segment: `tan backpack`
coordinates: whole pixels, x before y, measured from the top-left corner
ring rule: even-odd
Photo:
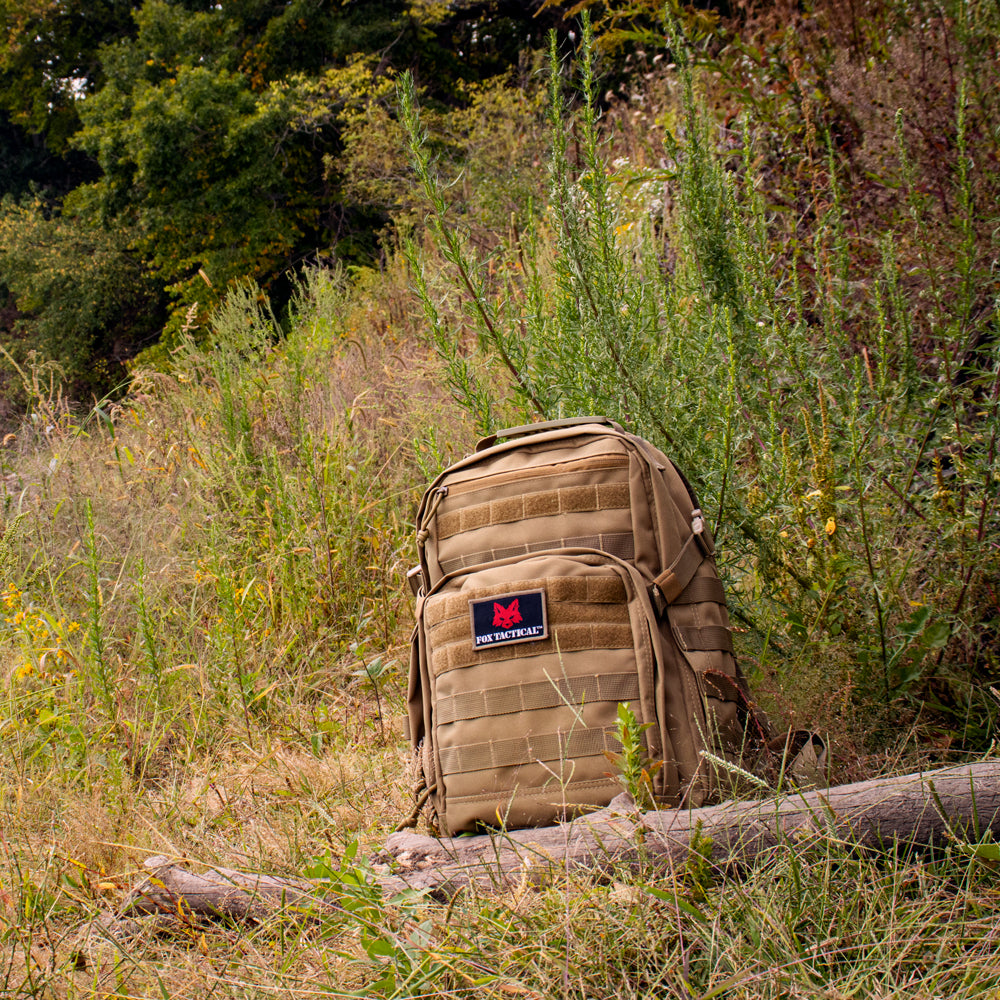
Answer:
[[[433,824],[450,835],[482,825],[515,827],[547,824],[585,808],[603,805],[622,790],[608,757],[617,751],[618,705],[627,703],[642,726],[648,758],[660,764],[651,780],[654,795],[665,805],[702,804],[714,790],[713,766],[703,752],[736,761],[766,738],[766,721],[754,711],[734,656],[724,591],[716,571],[713,539],[689,485],[667,456],[606,418],[588,417],[517,427],[481,441],[475,452],[444,471],[426,491],[417,516],[416,626],[410,667],[408,720]]]

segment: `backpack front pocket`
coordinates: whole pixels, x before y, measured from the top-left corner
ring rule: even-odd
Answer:
[[[609,755],[619,752],[617,705],[627,703],[643,726],[648,756],[665,762],[656,778],[659,790],[677,789],[677,773],[664,723],[656,717],[655,623],[646,593],[633,569],[602,552],[579,550],[572,554],[548,553],[511,560],[450,576],[426,599],[422,608],[427,677],[432,689],[431,740],[438,780],[437,809],[452,834],[481,823],[514,827],[552,822],[584,806],[601,806],[622,790]]]

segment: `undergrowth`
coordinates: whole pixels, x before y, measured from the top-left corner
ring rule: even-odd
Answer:
[[[959,102],[950,129],[957,153],[946,161],[950,228],[941,225],[940,207],[918,196],[903,107],[894,155],[882,162],[883,184],[901,189],[896,223],[946,242],[919,251],[909,238],[864,231],[865,213],[851,199],[848,164],[799,89],[786,102],[800,102],[811,149],[790,174],[775,161],[770,124],[747,101],[721,130],[706,95],[720,84],[671,18],[665,40],[675,64],[657,122],[663,142],[659,165],[615,156],[617,133],[602,121],[591,34],[585,22],[577,111],[566,106],[564,74],[553,47],[550,70],[550,178],[547,202],[537,214],[521,218],[485,256],[470,243],[448,212],[411,82],[404,80],[400,96],[414,167],[432,210],[431,231],[451,277],[449,291],[410,248],[419,292],[453,390],[484,433],[509,422],[597,413],[617,419],[663,448],[691,477],[720,545],[721,567],[741,630],[738,651],[759,682],[773,682],[802,723],[851,730],[860,721],[875,745],[890,745],[904,732],[933,747],[987,748],[992,740],[994,707],[988,688],[998,677],[997,431],[1000,426],[1000,361],[989,227],[996,206],[985,171],[992,147],[981,135],[971,143],[970,122],[988,122],[996,109],[980,93],[972,64],[957,64]],[[993,12],[979,7],[966,11],[966,31],[991,31]],[[780,201],[790,187],[804,203],[810,225],[788,216]],[[925,282],[911,283],[916,251]]]
[[[718,540],[743,663],[776,723],[832,730],[835,778],[892,770],[991,746],[998,664],[997,357],[994,200],[987,168],[996,146],[994,98],[969,53],[987,58],[991,8],[958,5],[950,22],[900,22],[897,47],[837,75],[796,47],[809,33],[770,34],[712,47],[668,24],[660,55],[635,102],[600,93],[590,45],[584,46],[577,97],[555,57],[549,69],[548,190],[536,189],[538,135],[524,136],[523,103],[485,90],[474,133],[485,152],[465,177],[526,163],[493,192],[444,191],[411,87],[403,86],[402,117],[420,187],[401,201],[400,244],[380,272],[312,273],[280,323],[256,287],[236,286],[207,326],[192,315],[167,372],[138,372],[125,400],[72,408],[49,366],[21,367],[29,417],[0,447],[0,993],[16,997],[651,997],[987,997],[997,994],[995,844],[955,838],[935,852],[871,855],[847,843],[785,844],[757,865],[723,872],[698,851],[673,873],[611,865],[600,876],[531,881],[493,898],[382,900],[364,857],[408,810],[408,750],[402,737],[412,516],[421,486],[486,432],[531,418],[606,413],[655,441],[692,477]],[[79,924],[118,905],[151,855],[322,879],[344,904],[336,918],[305,928],[279,918],[254,927],[221,924],[81,946]],[[955,42],[953,101],[944,120],[923,104],[877,112],[874,76],[942,38]],[[861,145],[846,148],[840,91],[851,80],[869,96],[856,112]],[[624,784],[641,790],[648,762],[635,758],[622,766]],[[945,138],[932,172],[919,142],[936,130]],[[512,160],[489,139],[495,129],[522,142]],[[879,178],[877,191],[858,182],[858,165]]]
[[[148,966],[122,954],[73,959],[75,927],[125,893],[149,854],[293,873],[323,852],[338,856],[353,842],[376,843],[409,808],[399,718],[405,685],[411,511],[427,474],[466,449],[469,438],[434,382],[434,363],[404,330],[371,332],[371,311],[401,293],[388,274],[376,300],[335,274],[316,273],[300,289],[290,335],[282,336],[259,291],[250,285],[234,289],[208,330],[187,330],[170,374],[137,372],[128,400],[75,411],[43,373],[22,372],[34,400],[30,416],[2,452],[0,638],[0,991],[4,996],[111,995],[137,976],[158,995],[180,996],[204,986],[203,969],[168,957],[186,948],[184,941]],[[226,934],[202,950],[214,970],[217,951],[231,946],[263,966],[251,974],[289,985],[316,956],[313,939],[288,941],[278,955],[273,941]]]

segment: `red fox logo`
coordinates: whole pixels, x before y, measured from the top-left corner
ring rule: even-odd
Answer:
[[[514,599],[510,605],[506,607],[499,603],[495,602],[493,606],[494,610],[493,626],[506,630],[511,628],[522,621],[522,616],[519,611],[519,599]]]

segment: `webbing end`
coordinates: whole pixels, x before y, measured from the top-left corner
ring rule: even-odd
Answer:
[[[714,555],[714,543],[709,532],[707,530],[702,510],[697,508],[691,511],[691,526],[693,535],[695,540],[702,552],[706,557],[710,557]]]

